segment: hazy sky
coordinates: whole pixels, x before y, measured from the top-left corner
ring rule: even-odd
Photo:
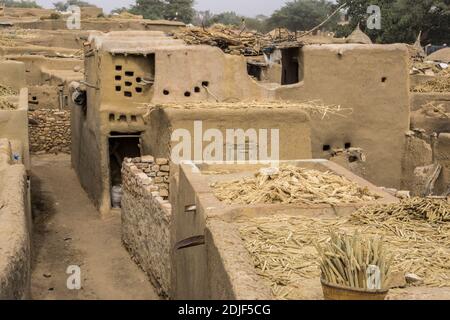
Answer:
[[[225,11],[234,11],[240,14],[250,16],[254,16],[258,14],[263,14],[270,15],[275,10],[281,7],[287,0],[196,0],[196,9],[201,10],[209,10],[215,13],[219,13]],[[89,0],[87,1],[105,9],[106,12],[118,7],[126,7],[135,2],[134,0]],[[52,3],[59,1],[57,0],[37,0],[36,2],[45,7],[52,7]]]

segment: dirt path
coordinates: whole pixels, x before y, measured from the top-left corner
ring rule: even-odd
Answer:
[[[144,274],[132,261],[126,251],[121,244],[120,235],[120,217],[116,216],[106,219],[101,219],[98,213],[82,189],[74,172],[70,166],[70,156],[64,155],[43,155],[32,158],[32,193],[34,224],[33,237],[34,242],[32,284],[32,299],[158,299],[157,294]],[[71,290],[67,289],[66,281],[69,276],[65,272],[70,265],[80,266],[81,270],[82,288],[78,290]]]

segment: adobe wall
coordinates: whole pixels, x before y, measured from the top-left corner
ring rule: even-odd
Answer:
[[[19,56],[13,55],[6,57],[11,60],[18,61],[25,65],[25,75],[26,83],[29,88],[29,97],[30,109],[54,109],[63,108],[67,110],[68,106],[67,102],[69,93],[68,87],[71,81],[81,80],[84,76],[83,71],[83,60],[72,58],[52,58],[36,55],[23,55]]]
[[[8,86],[18,91],[26,86],[26,82],[25,77],[26,74],[25,70],[25,66],[23,63],[14,61],[0,61],[0,83],[4,85]]]
[[[167,183],[159,183],[157,179],[163,179],[168,178],[168,159],[155,159],[149,155],[141,158],[125,159],[122,169],[123,191],[121,212],[122,224],[122,239],[125,246],[135,261],[146,273],[161,296],[168,297],[171,289],[171,264],[170,255],[171,251],[170,228],[172,217],[172,206],[167,200]]]
[[[30,297],[31,253],[31,216],[28,191],[27,178],[25,167],[21,164],[14,164],[11,159],[11,148],[7,139],[0,139],[0,247],[0,300],[7,300],[26,299]]]
[[[101,156],[99,143],[96,136],[94,128],[90,127],[82,108],[70,102],[71,112],[71,160],[72,166],[76,172],[80,183],[96,207],[100,207],[102,198],[104,178],[102,168],[102,160],[105,161]]]
[[[177,108],[176,106],[153,110],[150,117],[148,130],[144,134],[144,142],[143,146],[145,151],[156,156],[169,157],[172,149],[178,142],[170,142],[172,133],[178,129],[188,130],[193,141],[196,134],[194,130],[194,121],[202,121],[201,140],[205,131],[211,129],[216,129],[220,131],[225,140],[227,129],[242,129],[246,131],[250,129],[267,129],[269,135],[271,129],[279,129],[279,154],[280,160],[302,159],[311,158],[311,146],[309,117],[305,112],[294,107],[278,106],[277,110],[269,107],[263,108],[246,108],[245,103],[240,104],[241,108],[233,109],[232,105],[223,105],[211,103],[200,107]],[[270,156],[272,147],[268,136],[268,151]],[[211,142],[203,141],[201,146],[205,148]],[[193,142],[190,155],[194,156]],[[223,149],[224,155],[227,150]],[[273,107],[277,107],[276,102]]]
[[[207,222],[205,233],[205,243],[207,255],[207,276],[205,280],[208,282],[208,299],[213,300],[269,300],[273,299],[272,293],[268,286],[263,283],[258,275],[257,275],[250,256],[244,246],[239,232],[229,223],[219,220],[214,219]]]
[[[422,106],[428,104],[428,103],[432,103],[436,105],[443,105],[445,109],[447,109],[449,113],[450,111],[450,93],[419,93],[411,92],[411,111],[415,111],[419,110]]]
[[[28,90],[24,88],[20,90],[20,93],[17,97],[17,109],[11,110],[0,110],[0,138],[5,138],[18,143],[14,143],[16,149],[12,151],[20,157],[27,169],[30,169],[29,143],[28,122]]]
[[[270,100],[272,94],[247,75],[246,58],[239,56],[225,55],[219,48],[207,46],[188,46],[181,45],[166,39],[153,39],[153,49],[146,50],[142,53],[148,54],[147,59],[142,55],[138,56],[129,54],[125,56],[112,49],[114,56],[107,52],[101,53],[101,66],[102,80],[101,84],[102,98],[105,104],[151,102],[157,104],[162,104],[175,102],[193,103],[203,101],[215,102],[216,100],[229,102],[246,100],[250,101],[259,100],[265,101]],[[136,78],[141,78],[154,71],[154,86],[144,88],[142,93],[137,93],[134,88],[140,85],[136,83]],[[149,60],[151,52],[158,52],[154,56],[156,69],[152,70]],[[123,96],[127,90],[125,82],[130,80],[132,97]],[[134,72],[133,77],[127,77],[125,72]],[[122,71],[116,71],[116,66],[122,66]],[[115,76],[122,76],[120,81],[115,80]],[[116,91],[116,86],[121,86],[121,90]],[[141,50],[138,45],[136,52]],[[124,48],[123,53],[128,51]],[[202,87],[205,83],[207,88]],[[127,44],[123,43],[126,49]]]
[[[365,177],[377,185],[398,188],[401,182],[402,162],[405,139],[405,134],[409,129],[410,121],[408,55],[405,45],[366,45],[348,44],[346,45],[310,45],[303,48],[304,63],[303,61],[304,79],[301,83],[282,87],[276,90],[276,98],[296,101],[320,99],[324,104],[337,105],[354,110],[351,115],[339,116],[329,115],[325,121],[318,117],[312,117],[312,141],[314,158],[327,158],[327,153],[323,151],[323,146],[327,145],[334,149],[342,149],[347,142],[353,147],[363,148],[367,158]]]

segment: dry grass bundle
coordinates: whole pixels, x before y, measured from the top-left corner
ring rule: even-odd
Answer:
[[[433,79],[426,82],[422,84],[419,84],[412,88],[413,93],[414,92],[420,92],[424,93],[431,92],[450,92],[450,70],[448,69],[444,71],[442,71]]]
[[[404,222],[411,222],[415,220],[425,220],[431,223],[435,223],[450,222],[450,202],[445,199],[421,198],[417,197],[416,198],[406,199],[402,200],[400,203],[388,204],[383,204],[372,206],[362,208],[352,216],[359,220],[364,220],[368,222],[391,222],[395,221]]]
[[[450,223],[432,223],[419,217],[403,211],[394,215],[382,211],[380,206],[374,206],[380,209],[376,214],[363,213],[374,210],[368,207],[355,213],[349,218],[314,218],[303,216],[291,216],[279,215],[249,219],[239,222],[238,226],[245,246],[252,258],[256,271],[270,286],[275,297],[279,299],[297,299],[305,294],[299,292],[298,284],[306,279],[314,279],[320,277],[319,256],[315,249],[317,245],[324,246],[330,239],[329,229],[341,233],[351,234],[358,232],[368,237],[383,237],[385,249],[393,255],[391,267],[392,272],[413,273],[423,279],[423,285],[430,287],[450,287]]]
[[[257,273],[264,279],[271,288],[275,297],[279,299],[297,299],[295,292],[296,284],[303,279],[312,279],[320,277],[319,260],[315,246],[319,243],[325,243],[329,238],[329,228],[340,229],[346,221],[333,219],[316,219],[305,217],[278,216],[254,218],[240,223],[240,233],[245,245],[251,256]]]
[[[331,204],[329,205],[356,203],[375,200],[380,197],[371,193],[367,188],[363,188],[343,177],[328,171],[324,172],[291,166],[286,166],[279,168],[266,168],[275,171],[272,173],[267,173],[262,169],[252,177],[226,182],[218,182],[211,185],[215,196],[221,201],[231,204],[271,204],[275,203],[288,204],[305,204],[309,205],[320,204]]]
[[[342,286],[359,289],[386,289],[392,258],[388,256],[387,252],[383,244],[383,239],[373,238],[363,238],[360,234],[356,233],[352,236],[332,232],[330,241],[323,246],[316,246],[320,256],[320,266],[322,279],[329,283]],[[380,288],[369,288],[367,283],[368,277],[367,273],[370,266],[376,266],[380,273]]]

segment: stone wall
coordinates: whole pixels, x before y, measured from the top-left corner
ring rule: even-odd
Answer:
[[[167,200],[169,195],[169,176],[170,168],[168,159],[164,158],[156,158],[156,159],[152,156],[144,156],[140,157],[131,159],[126,159],[126,163],[134,165],[138,169],[144,173],[149,177],[152,182],[152,191],[158,191],[163,199]]]
[[[172,205],[167,201],[168,193],[169,168],[167,159],[155,159],[150,156],[144,156],[140,158],[125,159],[122,169],[122,187],[123,191],[122,202],[122,239],[125,246],[134,260],[146,273],[161,296],[168,297],[171,288],[170,227],[172,216]]]
[[[33,153],[70,153],[71,145],[70,111],[50,109],[39,109],[29,112],[29,120],[30,124],[29,128],[30,142],[30,151]]]

